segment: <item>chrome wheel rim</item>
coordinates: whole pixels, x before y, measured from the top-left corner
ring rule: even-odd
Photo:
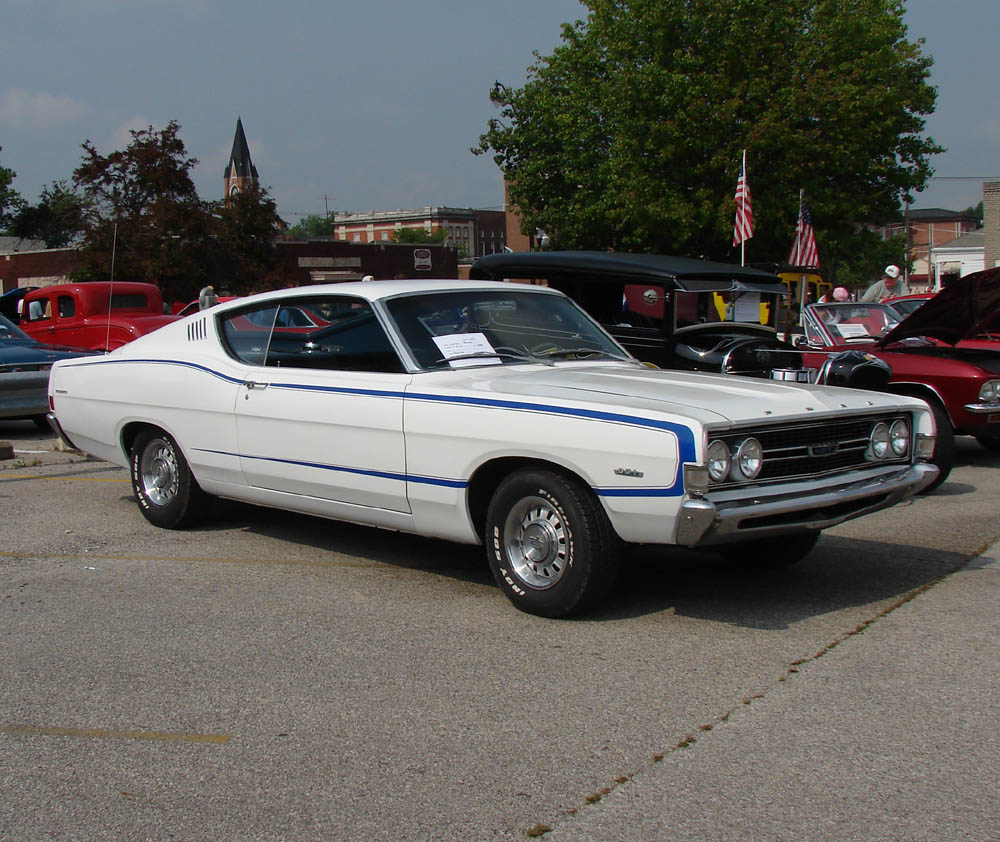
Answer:
[[[159,507],[167,506],[178,496],[179,472],[176,454],[172,445],[163,439],[154,439],[148,443],[143,452],[140,462],[140,482],[144,496],[153,504]]]
[[[562,515],[545,499],[533,496],[522,499],[511,511],[505,520],[503,537],[506,555],[513,572],[525,585],[537,589],[551,588],[558,583],[566,572],[569,547],[569,537]]]

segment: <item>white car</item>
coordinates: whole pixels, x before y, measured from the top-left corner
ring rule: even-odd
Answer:
[[[240,298],[163,327],[99,358],[56,362],[48,385],[53,421],[76,447],[129,469],[140,509],[150,523],[167,528],[186,527],[205,515],[214,496],[484,546],[495,578],[515,606],[532,613],[560,617],[593,605],[607,593],[617,575],[621,543],[709,547],[751,562],[773,566],[789,564],[809,553],[821,529],[895,504],[933,482],[934,421],[925,402],[895,395],[699,373],[654,370],[635,360],[563,294],[547,288],[502,282],[388,281],[306,287]],[[310,313],[317,328],[285,327],[284,308]]]

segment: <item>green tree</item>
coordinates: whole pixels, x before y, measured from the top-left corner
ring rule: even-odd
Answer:
[[[395,229],[392,235],[391,242],[405,244],[442,244],[448,239],[448,230],[441,228],[431,232],[423,228],[404,228]]]
[[[133,130],[130,146],[103,157],[89,140],[83,144],[84,160],[74,173],[74,182],[86,198],[80,276],[84,278],[106,278],[111,276],[113,262],[115,278],[157,282],[168,300],[189,300],[208,282],[238,294],[254,289],[272,268],[274,256],[270,254],[280,221],[266,190],[256,189],[231,197],[229,202],[204,203],[199,199],[190,173],[198,160],[188,157],[176,122],[172,121],[163,129]]]
[[[491,152],[510,184],[510,200],[521,209],[524,231],[545,230],[556,247],[655,251],[733,260],[734,193],[742,151],[746,148],[756,236],[747,244],[749,260],[776,260],[787,255],[797,219],[799,189],[804,188],[823,259],[850,254],[856,242],[855,220],[881,221],[898,212],[901,199],[922,188],[930,174],[928,159],[941,148],[922,135],[925,114],[932,112],[936,94],[927,81],[932,61],[907,37],[902,0],[602,0],[582,0],[590,12],[586,20],[563,25],[562,44],[548,57],[537,56],[524,88],[512,89],[498,83],[490,93],[501,114],[490,121],[474,152]]]
[[[853,253],[842,258],[833,266],[829,267],[835,275],[838,284],[862,293],[867,287],[881,278],[885,267],[891,263],[912,272],[912,262],[905,267],[906,236],[902,234],[883,239],[877,234],[869,230],[860,230],[856,236],[856,248]]]
[[[250,185],[239,193],[209,206],[212,219],[211,255],[206,258],[213,265],[213,281],[217,290],[225,290],[231,294],[245,294],[269,288],[267,282],[276,266],[275,238],[281,223],[275,204],[267,190],[256,185]]]
[[[23,200],[17,192],[10,186],[17,174],[12,170],[0,165],[0,230],[5,230],[15,216],[20,210],[23,205]]]
[[[286,235],[293,239],[307,239],[331,236],[335,234],[335,225],[333,216],[312,214],[303,217],[298,223],[288,229]]]
[[[984,219],[984,204],[982,200],[976,206],[970,206],[963,211],[962,214],[968,216],[975,217],[980,228],[983,227]]]
[[[37,205],[23,205],[11,222],[10,231],[12,235],[28,239],[42,239],[48,248],[61,248],[74,244],[82,237],[88,201],[70,185],[63,181],[57,181],[44,188]]]
[[[90,202],[84,225],[84,240],[81,250],[82,276],[107,279],[113,272],[116,278],[160,283],[167,292],[177,281],[198,273],[198,264],[191,245],[204,241],[209,232],[210,220],[198,197],[190,172],[198,161],[188,157],[176,122],[172,121],[163,129],[131,130],[132,141],[126,149],[102,156],[88,139],[83,145],[83,162],[74,172],[74,181]]]

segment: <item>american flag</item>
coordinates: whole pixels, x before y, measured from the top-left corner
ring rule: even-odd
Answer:
[[[798,222],[796,228],[794,241],[789,255],[788,262],[790,266],[813,267],[819,267],[819,259],[815,237],[810,215],[804,199],[800,197],[800,206]]]
[[[753,236],[753,218],[751,198],[746,169],[746,156],[744,151],[743,159],[735,196],[736,210],[733,245],[738,245]]]

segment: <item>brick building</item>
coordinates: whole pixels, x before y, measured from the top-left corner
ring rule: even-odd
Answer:
[[[922,287],[931,285],[933,278],[931,270],[930,255],[932,250],[977,229],[978,221],[974,215],[939,208],[911,209],[901,218],[872,229],[884,239],[894,236],[909,233],[908,257],[914,268],[908,278],[910,286]]]
[[[1000,266],[1000,182],[996,181],[983,182],[984,226],[984,268],[994,268]]]
[[[72,248],[46,249],[42,241],[20,241],[16,243],[6,242],[18,239],[3,237],[0,241],[0,293],[27,286],[45,286],[68,281],[70,273],[78,267],[77,251]]]
[[[453,208],[442,206],[426,206],[421,209],[340,213],[334,214],[334,232],[337,239],[355,243],[367,244],[372,243],[387,244],[392,242],[393,233],[402,229],[422,230],[431,235],[443,230],[448,233],[443,245],[455,247],[460,257],[477,257],[503,250],[506,243],[506,224],[504,211]]]

